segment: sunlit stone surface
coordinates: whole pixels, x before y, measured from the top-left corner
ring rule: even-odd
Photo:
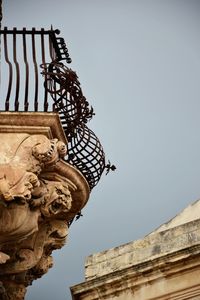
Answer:
[[[108,299],[117,300],[148,300],[153,299],[158,300],[179,300],[183,299],[200,300],[200,288],[199,284],[200,272],[200,219],[199,214],[200,200],[193,204],[189,205],[183,212],[167,223],[161,226],[143,239],[132,242],[88,257],[86,263],[85,282],[71,288],[72,295],[74,300],[82,299],[83,300]]]
[[[65,244],[68,233],[68,224],[87,202],[89,194],[89,188],[85,179],[78,170],[64,161],[63,158],[66,154],[66,140],[57,114],[51,113],[0,113],[0,231],[0,299],[23,300],[26,292],[26,287],[31,284],[33,280],[38,278],[45,274],[53,264],[51,254],[54,249],[60,248]]]

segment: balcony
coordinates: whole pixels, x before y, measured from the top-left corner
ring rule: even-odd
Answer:
[[[18,30],[17,28],[9,29],[6,27],[0,31],[2,48],[1,53],[1,67],[3,74],[1,81],[1,99],[6,99],[0,103],[0,110],[7,112],[44,112],[46,113],[53,112],[58,114],[66,137],[68,142],[67,146],[68,148],[67,154],[64,160],[78,169],[85,177],[91,190],[98,183],[102,174],[105,169],[108,171],[115,168],[109,164],[105,165],[105,155],[101,143],[93,131],[86,125],[94,114],[93,108],[89,104],[83,94],[77,74],[68,65],[71,61],[65,41],[60,35],[60,31],[52,28],[48,31],[43,28],[39,30],[33,28],[29,30],[25,28]]]
[[[1,32],[1,62],[0,121],[0,134],[1,138],[0,151],[0,274],[0,299],[23,300],[25,296],[27,286],[47,272],[53,264],[51,254],[53,250],[60,248],[65,244],[68,230],[74,219],[80,218],[82,208],[86,205],[91,191],[98,182],[104,170],[108,172],[116,168],[109,163],[105,164],[105,155],[100,142],[92,130],[87,127],[87,123],[93,117],[94,113],[82,92],[77,74],[67,66],[71,61],[66,44],[59,31],[53,29],[47,30],[25,29],[19,30],[15,28],[11,30],[5,27]]]

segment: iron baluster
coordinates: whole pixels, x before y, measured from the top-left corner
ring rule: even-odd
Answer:
[[[17,52],[16,37],[16,33],[17,29],[15,28],[13,28],[13,58],[15,66],[16,72],[16,86],[15,101],[14,105],[15,109],[15,111],[18,111],[19,109],[19,97],[20,81],[20,71],[19,64],[17,60]]]
[[[35,28],[32,28],[32,36],[31,34],[32,42],[32,53],[34,69],[35,79],[35,85],[34,102],[34,111],[37,112],[38,110],[38,67],[36,58],[36,54],[35,39],[35,30],[36,32]]]
[[[44,28],[42,28],[41,31],[41,46],[42,60],[42,64],[44,65],[46,64],[45,57],[45,51],[44,36]],[[47,112],[48,110],[48,92],[46,88],[44,91],[44,112]],[[45,74],[44,77],[45,75],[45,80],[47,80],[47,78]]]
[[[9,69],[9,75],[8,88],[5,104],[5,111],[9,111],[9,106],[10,108],[9,104],[11,103],[9,103],[12,86],[13,76],[13,69],[12,64],[9,59],[8,57],[8,53],[7,36],[7,27],[5,27],[4,30],[4,52],[5,60],[8,65]]]
[[[27,54],[26,39],[26,30],[27,29],[23,28],[23,55],[25,66],[25,90],[24,107],[24,111],[28,111],[28,105],[29,107],[28,98],[29,82],[29,66],[27,58]]]

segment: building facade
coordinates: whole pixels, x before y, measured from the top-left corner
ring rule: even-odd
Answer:
[[[88,257],[85,266],[85,282],[72,287],[71,290],[73,300],[95,300],[99,299],[118,300],[187,300],[200,300],[200,220],[199,216],[200,206],[200,200],[191,205],[169,222],[161,226],[143,239],[132,242]]]

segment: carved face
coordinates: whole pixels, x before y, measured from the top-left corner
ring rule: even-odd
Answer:
[[[45,204],[41,207],[41,211],[44,216],[49,217],[53,215],[57,215],[62,212],[63,213],[67,212],[70,210],[72,201],[71,194],[67,185],[68,184],[62,184],[59,182],[48,182],[47,189],[48,189],[48,193],[45,198]]]

